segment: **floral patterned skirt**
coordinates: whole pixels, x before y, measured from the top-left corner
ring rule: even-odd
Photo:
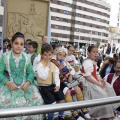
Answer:
[[[24,106],[26,107],[29,106],[36,106],[43,105],[43,100],[36,86],[30,85],[26,91],[24,91],[21,89],[20,88],[16,90],[12,91],[5,86],[1,87],[0,90],[0,109],[5,108],[16,108]],[[43,116],[41,113],[40,115],[36,115],[24,116],[15,117],[7,118],[8,119],[4,118],[0,119],[1,120],[24,120],[29,118],[31,120],[43,120]]]

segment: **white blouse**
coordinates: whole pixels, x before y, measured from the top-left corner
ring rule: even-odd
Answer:
[[[66,60],[69,61],[74,61],[75,64],[79,64],[79,63],[76,59],[74,55],[72,55],[68,56],[70,55],[66,56]]]
[[[49,74],[49,69],[51,68],[47,67],[44,67],[43,64],[39,63],[38,65],[37,63],[36,70],[37,74],[40,79],[45,80],[47,79]],[[55,85],[60,87],[60,83],[59,74],[59,70],[57,66],[55,68],[55,75],[54,82],[55,80]]]
[[[84,61],[82,66],[83,66],[85,72],[84,76],[91,76],[91,74],[94,70],[93,64],[94,65],[96,65],[95,61],[93,61],[89,59],[88,59]]]

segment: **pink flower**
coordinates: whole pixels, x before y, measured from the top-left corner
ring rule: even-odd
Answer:
[[[9,104],[10,103],[10,99],[5,99],[4,102],[5,104]]]
[[[33,94],[32,95],[33,100],[34,99],[38,99],[38,98],[35,93]]]

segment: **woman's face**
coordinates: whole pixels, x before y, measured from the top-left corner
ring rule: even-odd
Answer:
[[[19,54],[23,51],[24,45],[24,39],[19,37],[15,39],[12,44],[12,47],[15,54]]]
[[[91,52],[88,52],[88,55],[91,60],[96,60],[98,56],[98,49],[96,48],[92,48]]]
[[[53,51],[53,55],[56,55],[57,53],[58,47],[56,47]]]
[[[72,47],[71,46],[68,50],[68,55],[72,55],[74,51],[74,48]]]

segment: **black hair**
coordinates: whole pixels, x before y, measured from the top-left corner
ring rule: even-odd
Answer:
[[[54,43],[53,45],[52,43],[52,46],[53,50],[58,47],[58,45]]]
[[[38,47],[38,43],[36,41],[32,41],[27,44],[32,46],[32,47],[37,49]]]
[[[116,67],[116,64],[119,63],[120,63],[120,59],[118,59],[116,63],[115,62],[114,67]]]
[[[30,39],[28,39],[24,42],[31,42],[33,40]]]
[[[49,51],[53,52],[53,49],[51,45],[47,43],[46,43],[42,45],[41,52],[42,56],[44,53],[45,52],[49,52]]]
[[[24,39],[24,43],[25,42],[25,38],[23,34],[21,32],[17,32],[13,35],[12,40],[12,44],[15,40],[15,39],[19,37]]]
[[[72,47],[74,46],[68,46],[67,48],[68,50]]]
[[[7,38],[6,37],[3,41],[3,43],[7,42],[10,43],[10,40]]]
[[[114,64],[114,58],[110,57],[108,59],[111,64]]]
[[[90,53],[91,52],[93,48],[98,48],[96,46],[92,45],[88,47],[87,51]]]
[[[8,43],[7,48],[12,48],[11,44],[9,44]]]

